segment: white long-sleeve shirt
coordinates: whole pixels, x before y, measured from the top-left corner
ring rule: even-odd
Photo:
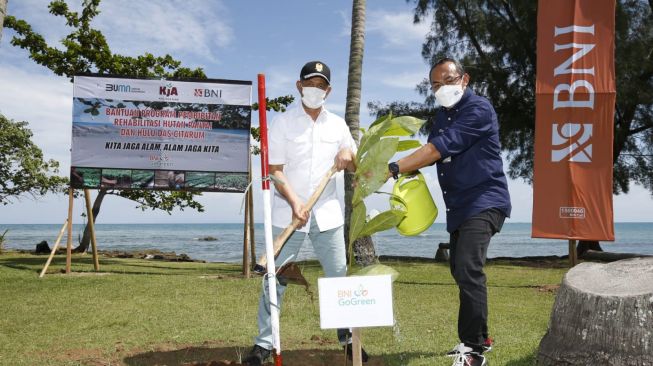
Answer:
[[[349,148],[356,153],[356,146],[344,119],[328,111],[323,107],[316,121],[311,119],[300,104],[275,117],[270,124],[269,131],[269,165],[283,165],[283,172],[293,190],[305,203],[317,187],[322,178],[333,165],[337,153],[344,148]],[[310,219],[300,231],[307,232],[310,225],[310,220],[316,219],[320,231],[330,230],[344,224],[342,210],[337,194],[335,180],[332,178],[312,210]],[[291,223],[292,217],[292,209],[286,199],[279,192],[275,191],[273,203],[272,225],[279,227],[285,227]]]

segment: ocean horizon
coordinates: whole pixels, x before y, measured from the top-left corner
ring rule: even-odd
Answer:
[[[242,261],[244,227],[242,223],[162,224],[158,223],[150,224],[106,224],[100,223],[96,226],[96,237],[99,250],[114,251],[133,251],[154,249],[166,252],[184,253],[193,259],[211,262],[230,262],[234,263]],[[501,232],[494,236],[488,250],[488,258],[503,257],[560,256],[568,254],[568,240],[531,238],[531,223],[517,223],[507,222]],[[448,242],[448,234],[443,223],[436,223],[420,235],[409,237],[400,235],[396,230],[389,230],[372,235],[377,255],[433,258],[439,243]],[[653,255],[653,222],[628,222],[615,224],[615,242],[600,242],[604,251]],[[52,248],[63,224],[0,224],[0,234],[7,230],[4,248],[9,249],[34,250],[37,244],[45,239]],[[257,223],[255,228],[256,256],[264,254],[263,223]],[[300,260],[315,258],[312,247],[309,243],[304,243],[299,256]],[[73,224],[73,245],[76,246],[83,232],[84,224]],[[67,238],[65,233],[60,245],[65,246]],[[216,241],[202,241],[207,237],[215,237]]]

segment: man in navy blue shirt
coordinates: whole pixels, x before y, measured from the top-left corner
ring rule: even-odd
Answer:
[[[483,269],[491,237],[500,230],[506,217],[510,216],[511,204],[502,162],[498,123],[495,111],[487,98],[476,95],[468,86],[470,78],[458,61],[446,58],[437,62],[430,70],[430,81],[436,100],[441,106],[437,113],[428,138],[428,143],[408,156],[389,164],[389,176],[396,176],[400,173],[411,172],[436,162],[438,178],[446,207],[447,230],[450,234],[450,270],[459,288],[459,303],[458,332],[460,343],[448,354],[455,357],[454,365],[488,365],[483,353],[492,347],[488,335],[487,320],[488,316],[486,279]]]

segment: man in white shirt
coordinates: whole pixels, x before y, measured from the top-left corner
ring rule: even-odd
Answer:
[[[277,269],[284,264],[295,260],[304,240],[308,237],[327,277],[343,277],[347,272],[342,209],[337,196],[335,179],[331,180],[310,212],[305,207],[305,203],[318,186],[321,179],[334,165],[340,170],[355,171],[355,158],[356,146],[346,123],[342,118],[326,110],[324,103],[331,90],[330,81],[330,69],[323,62],[313,61],[305,64],[300,73],[296,86],[301,96],[301,104],[276,117],[269,126],[269,172],[281,183],[275,183],[275,193],[273,202],[272,223],[276,237],[295,217],[301,222],[300,228],[293,233],[279,254],[275,262]],[[259,334],[255,339],[255,346],[243,362],[247,365],[259,365],[271,355],[272,337],[269,304],[263,292],[259,300],[258,322]],[[345,346],[351,339],[348,329],[338,329],[339,342]],[[287,284],[280,276],[277,288],[279,307]]]

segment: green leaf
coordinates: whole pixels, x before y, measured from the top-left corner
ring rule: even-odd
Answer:
[[[386,131],[383,136],[408,136],[413,135],[418,132],[421,127],[425,122],[425,120],[420,119],[410,116],[400,116],[402,117],[393,118],[390,127]]]
[[[351,215],[349,233],[349,240],[350,246],[360,237],[360,233],[362,229],[365,224],[366,212],[366,207],[364,202],[360,202],[353,207]]]
[[[421,147],[422,146],[420,142],[416,140],[403,140],[398,142],[397,152],[409,150]]]
[[[389,119],[391,120],[392,118],[392,113],[387,114],[389,115],[382,116],[370,124],[369,129],[380,124]]]
[[[375,264],[373,265],[367,266],[363,268],[354,274],[354,276],[364,276],[385,275],[390,275],[393,283],[399,276],[399,272],[391,267],[381,264]]]
[[[368,236],[373,234],[377,232],[387,230],[397,226],[405,216],[406,212],[402,210],[392,209],[381,213],[365,224],[359,236]]]
[[[369,149],[377,143],[381,138],[387,129],[391,127],[391,119],[387,116],[380,118],[376,121],[373,124],[363,136],[360,143],[357,154],[357,159],[360,160],[367,153]]]
[[[92,109],[91,111],[91,115],[94,116],[95,116],[99,115],[99,111],[96,109]]]
[[[391,138],[384,138],[372,146],[368,154],[358,163],[358,167],[356,172],[357,188],[355,189],[352,201],[354,205],[381,187],[387,180],[387,164],[390,158],[396,153],[398,142],[398,138],[395,137]]]

